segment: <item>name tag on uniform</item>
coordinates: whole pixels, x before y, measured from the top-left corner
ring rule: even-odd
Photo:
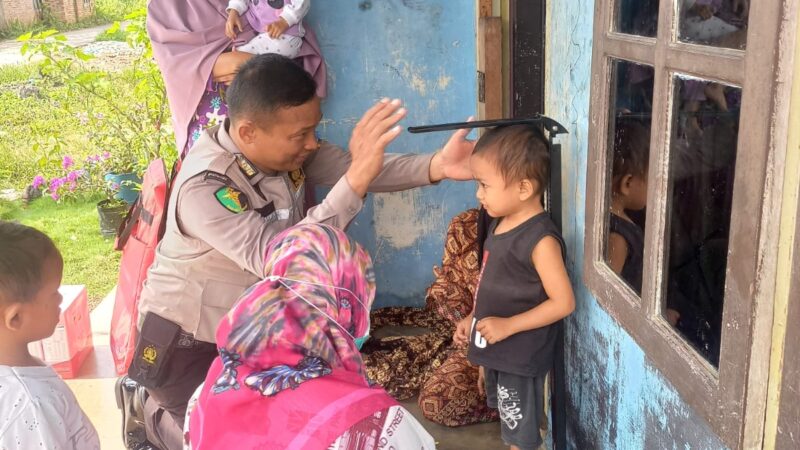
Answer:
[[[254,210],[260,214],[267,222],[267,224],[271,224],[273,222],[277,220],[277,216],[275,213],[275,209],[274,202],[270,202],[265,206]]]

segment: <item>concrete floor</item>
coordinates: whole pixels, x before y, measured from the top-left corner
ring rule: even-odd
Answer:
[[[92,325],[94,349],[81,368],[76,379],[65,380],[76,396],[81,406],[95,426],[101,441],[101,448],[105,450],[124,450],[121,439],[121,415],[116,406],[114,394],[114,383],[116,378],[109,346],[109,330],[113,308],[114,291],[112,291],[90,315]],[[502,443],[499,436],[499,422],[454,428],[441,426],[424,419],[415,398],[402,403],[423,425],[435,439],[439,450],[491,450],[507,448]]]

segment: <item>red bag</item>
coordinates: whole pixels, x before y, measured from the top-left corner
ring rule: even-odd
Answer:
[[[110,332],[110,347],[118,375],[126,374],[133,357],[137,336],[138,304],[148,270],[154,259],[156,247],[163,235],[166,221],[167,202],[169,193],[169,178],[163,160],[158,159],[151,162],[144,176],[139,197],[120,226],[114,248],[122,251],[118,281]]]

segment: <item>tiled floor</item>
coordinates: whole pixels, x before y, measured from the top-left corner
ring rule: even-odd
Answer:
[[[94,347],[94,351],[82,366],[76,379],[66,381],[75,394],[81,406],[94,424],[100,437],[102,450],[124,450],[121,439],[121,415],[116,406],[114,394],[114,383],[116,378],[109,346],[109,330],[112,314],[114,293],[112,292],[91,314]],[[433,435],[437,442],[437,448],[441,450],[491,450],[505,448],[499,438],[499,423],[494,423],[454,428],[444,427],[423,419],[415,400],[402,403],[422,422],[425,428]]]

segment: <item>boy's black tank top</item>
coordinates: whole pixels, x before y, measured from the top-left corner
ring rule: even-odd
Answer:
[[[542,376],[552,368],[557,331],[555,324],[513,335],[502,341],[491,345],[485,342],[476,342],[477,334],[474,325],[480,319],[491,316],[510,317],[527,311],[537,306],[548,298],[538,273],[533,265],[531,257],[534,247],[546,236],[554,236],[561,245],[563,258],[565,246],[556,226],[547,213],[541,213],[509,231],[498,235],[494,233],[499,221],[495,219],[490,225],[488,235],[484,245],[483,266],[476,296],[475,319],[470,333],[469,360],[473,363],[504,372],[525,376]]]
[[[642,283],[644,236],[642,229],[637,225],[622,218],[612,213],[610,217],[609,230],[622,236],[627,245],[627,255],[620,275],[637,293],[641,295]]]

